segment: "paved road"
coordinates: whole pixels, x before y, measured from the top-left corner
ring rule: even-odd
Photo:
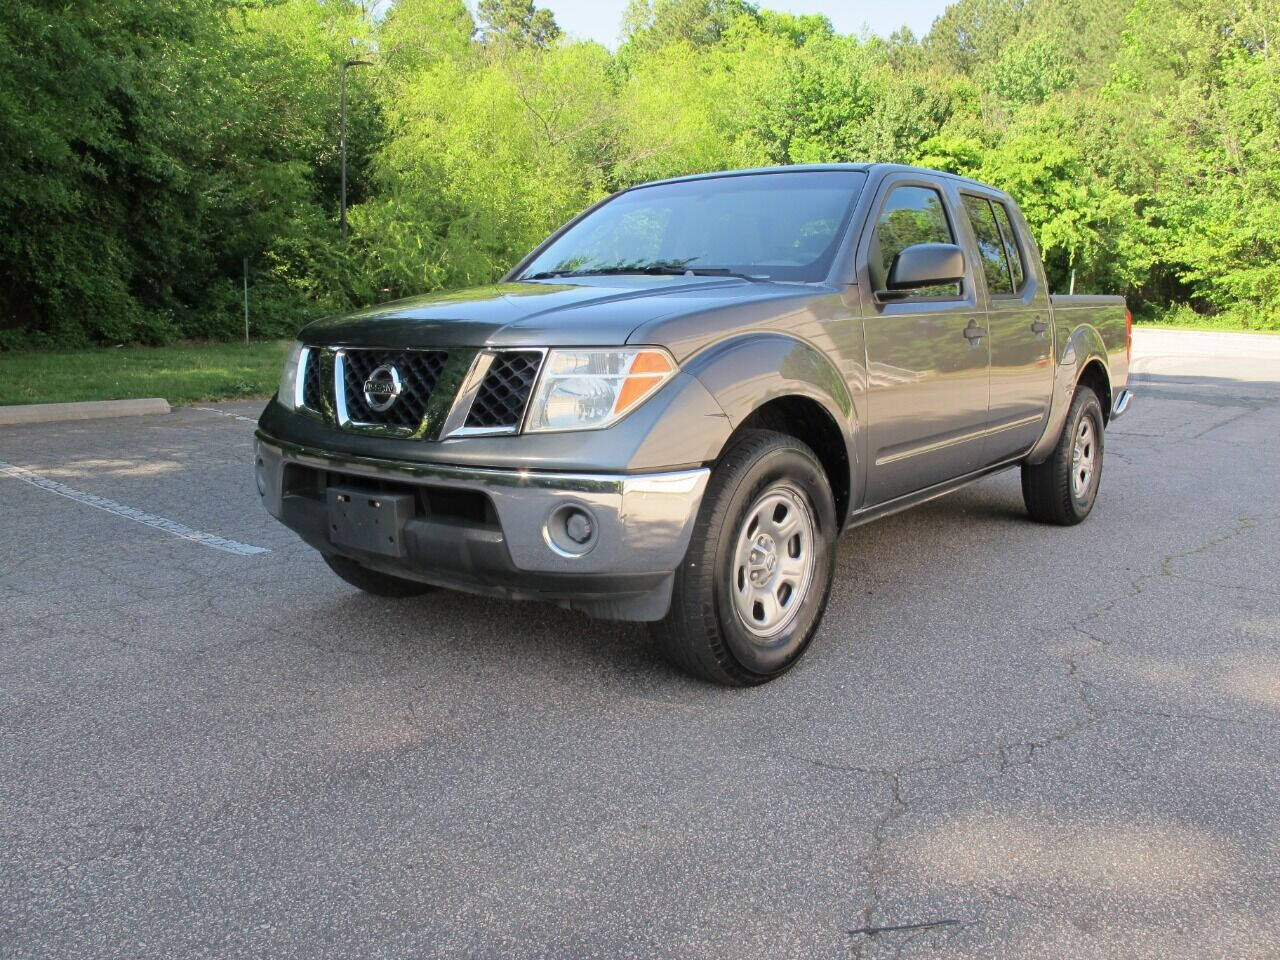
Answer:
[[[787,678],[758,690],[724,691],[690,681],[655,659],[639,626],[600,624],[558,609],[446,594],[396,603],[350,590],[257,505],[249,470],[252,404],[180,410],[166,417],[0,429],[0,473],[5,512],[0,540],[0,955],[5,957],[404,956],[627,957],[1274,957],[1280,954],[1280,486],[1280,339],[1142,332],[1137,345],[1139,399],[1109,435],[1103,489],[1090,522],[1069,531],[1026,522],[1014,473],[846,535],[829,616],[807,660]]]

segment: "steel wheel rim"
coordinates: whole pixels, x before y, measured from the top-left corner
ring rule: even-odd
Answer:
[[[741,624],[757,643],[764,645],[786,631],[798,615],[812,582],[815,567],[816,527],[808,502],[801,492],[789,484],[777,484],[763,493],[746,513],[738,531],[729,585],[735,611]]]
[[[1085,498],[1091,487],[1096,469],[1097,448],[1096,435],[1092,419],[1087,416],[1083,417],[1077,430],[1072,449],[1072,471],[1071,475],[1073,495],[1079,500]]]

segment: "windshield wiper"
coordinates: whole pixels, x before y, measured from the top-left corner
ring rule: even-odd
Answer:
[[[522,276],[521,280],[555,279],[590,276],[625,275],[683,275],[688,271],[683,268],[661,264],[649,265],[626,265],[541,272]]]
[[[742,279],[752,282],[767,282],[772,279],[768,274],[752,275],[734,271],[727,268],[704,267],[702,268],[691,268],[682,272],[698,276],[721,276]]]
[[[680,267],[656,264],[652,265],[628,265],[560,271],[547,271],[521,276],[520,281],[595,276],[627,275],[694,276],[719,276],[743,279],[752,282],[766,282],[770,279],[767,275],[755,276],[733,271],[726,268],[704,267]]]

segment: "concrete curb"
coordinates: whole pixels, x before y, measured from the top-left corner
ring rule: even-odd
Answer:
[[[62,403],[0,406],[0,425],[11,425],[67,421],[170,413],[170,405],[161,397],[120,400]]]

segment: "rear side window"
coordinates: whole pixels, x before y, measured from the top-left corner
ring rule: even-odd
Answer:
[[[989,293],[993,295],[1013,293],[1014,287],[1003,239],[999,230],[991,204],[987,199],[970,195],[963,195],[963,202],[976,237]]]
[[[1008,211],[1003,203],[995,202],[993,206],[1004,244],[1009,264],[1012,270],[1015,291],[1022,288],[1025,273],[1021,250],[1018,244]]]
[[[948,221],[941,195],[936,189],[919,186],[902,186],[893,189],[888,196],[877,223],[872,242],[869,266],[875,289],[884,290],[892,264],[897,255],[906,247],[921,243],[955,243],[954,234]],[[913,292],[913,296],[929,298],[954,298],[959,296],[959,284],[940,284],[919,288]]]

